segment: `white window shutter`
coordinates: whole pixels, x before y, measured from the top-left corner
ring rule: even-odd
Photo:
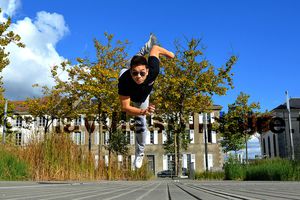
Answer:
[[[216,132],[217,131],[211,131],[212,137],[212,143],[217,143]]]
[[[123,156],[122,155],[118,155],[118,162],[122,162],[123,160]]]
[[[195,154],[191,154],[191,162],[194,163],[194,170],[196,170],[196,159]]]
[[[135,144],[134,131],[130,131],[130,143],[131,145]]]
[[[162,142],[164,145],[167,139],[167,134],[165,130],[163,130],[162,133]]]
[[[106,125],[109,126],[110,122],[110,120],[107,116],[106,121]]]
[[[80,115],[81,119],[81,126],[84,126],[85,124],[84,119],[85,121],[85,119],[83,115]]]
[[[85,143],[85,132],[83,130],[81,133],[81,144],[84,145]]]
[[[72,132],[71,137],[71,139],[74,143],[75,141],[75,132]]]
[[[187,168],[187,154],[183,154],[182,157],[182,166],[183,168]]]
[[[163,170],[167,170],[168,168],[168,159],[167,155],[163,155]]]
[[[158,131],[156,130],[154,130],[154,144],[158,144]]]
[[[200,113],[199,116],[199,124],[203,124],[203,113]]]
[[[191,141],[189,142],[192,144],[194,144],[194,130],[190,129],[190,132],[189,137]]]
[[[95,155],[95,166],[98,167],[99,161],[99,155]]]
[[[193,116],[189,116],[189,124],[193,124],[194,123],[193,120]]]
[[[94,133],[94,141],[95,145],[99,145],[99,132],[98,131]]]
[[[108,155],[105,155],[105,165],[108,166],[109,162]]]
[[[57,119],[54,119],[53,121],[53,125],[54,127],[57,126]],[[22,123],[23,125],[23,121],[22,119]]]
[[[107,130],[105,133],[105,140],[104,144],[108,144],[109,142],[109,132]]]
[[[135,159],[135,155],[131,155],[131,169],[134,170],[135,168],[135,163],[134,165],[135,161],[134,163]]]
[[[150,144],[150,132],[151,131],[147,130],[146,135],[146,144]]]
[[[211,120],[210,118],[212,124],[213,123],[215,122],[214,116],[214,112],[212,112],[211,114],[210,112],[210,116]]]
[[[208,154],[208,169],[210,170],[213,166],[213,155],[212,154]]]

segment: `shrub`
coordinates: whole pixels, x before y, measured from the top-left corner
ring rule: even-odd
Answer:
[[[233,157],[230,157],[227,162],[226,162],[224,166],[225,172],[225,180],[244,180],[246,174],[245,173],[245,165],[241,164],[238,160]]]
[[[225,173],[222,171],[217,171],[215,172],[196,172],[195,175],[195,179],[198,180],[224,180],[225,176]]]
[[[230,180],[255,180],[278,181],[300,181],[300,163],[295,161],[291,161],[286,159],[275,158],[277,159],[272,159],[256,160],[247,165],[242,164],[235,161],[231,159],[225,165],[225,179]]]

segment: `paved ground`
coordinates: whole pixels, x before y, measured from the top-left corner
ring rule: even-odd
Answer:
[[[98,199],[105,200],[118,199],[131,200],[135,199],[140,200],[190,200],[199,199],[210,200],[231,199],[235,200],[240,199],[248,200],[261,199],[275,200],[276,199],[300,199],[300,182],[258,182],[212,181],[199,181],[179,180],[161,179],[163,180],[149,181],[115,181],[87,182],[83,183],[71,182],[43,182],[39,183],[33,182],[0,182],[0,199],[12,200],[35,199],[70,199],[74,200],[89,199]]]

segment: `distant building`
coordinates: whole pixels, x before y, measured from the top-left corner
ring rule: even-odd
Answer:
[[[282,133],[274,133],[271,131],[266,132],[262,134],[261,147],[262,155],[266,157],[272,158],[276,157],[287,158],[291,158],[292,152],[291,153],[292,147],[291,149],[290,134],[288,116],[288,112],[286,103],[285,103],[278,106],[271,111],[272,115],[279,118],[283,119],[285,126],[283,129]],[[291,98],[289,101],[290,106],[291,120],[292,130],[292,134],[294,149],[295,159],[300,161],[300,98]]]
[[[170,154],[166,154],[163,145],[167,139],[167,134],[165,130],[166,124],[148,118],[150,125],[146,140],[146,147],[145,152],[148,162],[148,167],[155,174],[160,171],[174,168],[174,155]],[[206,168],[204,151],[205,147],[203,129],[203,114],[199,113],[196,113],[192,116],[190,116],[186,131],[188,132],[189,137],[191,140],[187,150],[182,150],[181,155],[181,161],[183,170],[189,170],[192,165],[195,171],[204,171]],[[45,116],[34,118],[30,116],[27,109],[24,105],[22,101],[14,101],[12,102],[15,106],[14,116],[8,119],[13,128],[14,139],[15,145],[25,146],[33,137],[40,139],[44,137]],[[62,123],[55,119],[53,123],[49,128],[49,133],[59,129],[69,132],[71,137],[75,144],[88,147],[88,133],[85,127],[85,115],[80,115],[77,119],[73,119],[66,127],[62,127]],[[208,150],[208,166],[209,170],[218,170],[222,168],[223,164],[223,157],[224,157],[221,146],[218,141],[216,132],[209,129],[207,138]],[[104,147],[109,143],[109,135],[107,131],[96,122],[94,131],[92,134],[92,152],[94,153],[96,162],[99,160],[99,151],[102,158],[108,165],[108,152]],[[123,124],[122,129],[127,136],[130,144],[130,150],[129,155],[126,159],[133,169],[133,162],[135,157],[134,153],[135,137],[133,121],[131,120],[128,122]],[[214,106],[211,113],[207,116],[212,124],[215,120],[214,118],[220,115],[221,106]],[[122,163],[125,159],[120,155],[118,157],[118,162]],[[107,119],[107,123],[109,124],[111,120]],[[1,127],[1,133],[3,128]]]

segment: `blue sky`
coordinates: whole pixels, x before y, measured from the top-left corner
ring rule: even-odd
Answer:
[[[154,32],[162,45],[170,50],[174,50],[173,40],[195,37],[201,38],[206,47],[205,56],[216,66],[224,65],[228,57],[233,54],[237,55],[239,59],[233,70],[234,74],[234,89],[229,91],[226,96],[214,97],[215,104],[222,105],[225,111],[228,104],[233,103],[239,93],[244,92],[250,95],[250,102],[260,102],[262,110],[270,110],[285,101],[284,91],[288,89],[290,97],[300,97],[300,85],[299,78],[300,56],[300,1],[294,0],[249,0],[245,1],[233,0],[204,0],[142,1],[132,0],[124,1],[120,0],[100,1],[95,0],[77,1],[66,0],[62,1],[45,0],[41,1],[31,0],[0,0],[0,4],[8,14],[12,16],[14,28],[28,43],[28,50],[31,60],[26,60],[23,51],[12,55],[10,70],[4,71],[4,80],[6,88],[6,97],[12,99],[21,99],[27,96],[38,95],[31,87],[33,81],[50,84],[49,74],[40,75],[54,63],[66,59],[73,60],[77,57],[93,57],[94,50],[93,45],[94,38],[104,41],[103,32],[113,33],[116,39],[124,40],[129,39],[130,43],[129,52],[133,54],[147,39],[150,32]],[[17,28],[26,22],[29,27],[37,27],[35,31],[29,31],[25,28]],[[28,87],[21,91],[19,86]],[[24,56],[18,61],[20,55]],[[19,70],[12,71],[14,67]],[[32,38],[27,40],[27,36]]]

